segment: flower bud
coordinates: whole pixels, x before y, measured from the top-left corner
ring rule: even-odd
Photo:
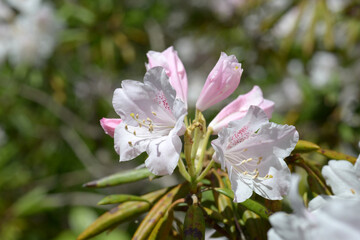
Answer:
[[[228,56],[222,52],[220,58],[215,66],[208,76],[204,86],[198,99],[195,107],[201,111],[205,110],[211,106],[223,100],[233,93],[236,88],[240,82],[240,78],[243,70],[234,55]]]
[[[184,66],[173,47],[171,46],[162,52],[148,51],[147,55],[149,63],[145,65],[147,70],[156,66],[160,66],[164,68],[169,79],[171,86],[175,89],[176,93],[176,97],[182,100],[187,107],[187,97],[188,85],[186,72]]]
[[[112,137],[114,137],[114,133],[117,126],[120,124],[122,120],[119,118],[115,119],[103,118],[100,121],[100,123],[102,127],[106,134],[107,134]]]
[[[246,114],[251,105],[257,106],[264,110],[268,118],[272,118],[271,117],[274,107],[274,102],[267,100],[263,98],[263,94],[261,90],[258,86],[254,86],[251,91],[243,95],[241,95],[221,110],[215,118],[211,122],[209,125],[213,130],[213,134],[217,134],[222,128],[227,126],[230,121],[234,121],[243,118]]]

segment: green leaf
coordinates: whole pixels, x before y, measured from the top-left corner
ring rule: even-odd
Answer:
[[[248,210],[244,211],[244,212],[242,217],[245,224],[245,227],[246,231],[250,237],[250,239],[266,240],[267,238],[267,232],[270,228],[270,224],[264,219],[259,217],[258,215],[251,211]]]
[[[187,211],[184,222],[184,229],[183,233],[184,237],[185,240],[200,240],[204,239],[205,235],[205,222],[204,218],[203,213],[200,207],[196,205],[191,205]]]
[[[131,201],[144,201],[150,203],[148,200],[141,197],[132,195],[124,194],[118,194],[114,195],[110,195],[104,198],[100,201],[99,200],[98,205],[103,205],[110,204],[121,203]]]
[[[354,164],[356,162],[356,158],[352,156],[351,156],[341,153],[332,150],[324,149],[319,149],[317,152],[327,157],[328,158],[336,160],[346,160]]]
[[[271,215],[271,211],[269,211],[266,207],[259,203],[251,199],[247,199],[246,201],[239,203],[239,204],[252,211],[259,215],[261,217],[265,219],[269,219],[267,218]],[[232,199],[234,199],[234,194],[232,191],[232,190],[224,188],[214,188],[214,190]]]
[[[234,199],[234,194],[232,190],[231,189],[223,188],[214,188],[214,190],[232,199]]]
[[[133,240],[140,240],[147,239],[148,236],[154,228],[157,223],[167,210],[174,201],[185,196],[189,191],[189,186],[186,181],[186,183],[178,185],[171,190],[166,194],[156,203],[145,217],[141,223],[138,227],[134,235],[133,236]]]
[[[114,208],[107,212],[102,215],[94,222],[83,232],[78,236],[77,240],[83,240],[88,239],[127,220],[132,217],[137,216],[147,211],[151,206],[151,204],[147,202],[126,202]],[[143,195],[142,198],[146,199],[153,204],[157,199],[168,191],[168,187],[160,190]]]
[[[137,169],[129,171],[117,173],[104,178],[87,183],[82,186],[86,187],[97,188],[101,188],[119,185],[121,184],[133,182],[138,181],[142,179],[155,176],[155,175],[150,172],[147,168],[140,168],[142,169]]]
[[[210,218],[219,222],[223,222],[224,221],[224,217],[218,212],[212,209],[205,207],[202,206],[203,209]]]
[[[148,239],[149,240],[167,240],[169,236],[169,233],[172,227],[172,223],[174,219],[174,215],[172,210],[170,210],[159,220],[155,227],[152,231]]]
[[[46,188],[39,186],[28,192],[22,196],[14,203],[13,207],[13,211],[16,217],[17,216],[28,216],[54,208],[55,207],[59,207],[59,204],[60,205],[58,200],[50,197],[49,196],[46,192]]]
[[[295,147],[293,151],[293,153],[304,153],[316,151],[320,149],[320,147],[314,143],[308,141],[300,140],[299,140]]]
[[[217,196],[215,196],[217,207],[220,213],[226,218],[226,222],[231,222],[233,217],[233,205],[231,200],[234,198],[230,199],[227,197],[223,196],[223,194],[220,195],[216,197]],[[220,187],[220,189],[227,189],[223,180],[218,173],[214,171],[213,173],[217,180]],[[224,177],[224,179],[226,183],[226,179]]]

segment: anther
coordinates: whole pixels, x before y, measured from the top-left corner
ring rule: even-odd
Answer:
[[[259,176],[259,172],[257,168],[255,171],[255,176],[254,174],[253,179],[255,179]]]
[[[350,189],[353,195],[354,194],[356,193],[354,189],[350,188],[352,189]]]
[[[134,115],[136,114],[132,113],[129,115],[133,118],[136,116]]]
[[[259,157],[257,164],[261,164],[260,163],[263,158],[264,157]]]
[[[136,131],[135,131],[133,133],[136,137]]]
[[[156,116],[156,113],[154,112],[151,113],[155,116]]]
[[[245,163],[249,162],[253,160],[252,158],[248,158],[248,159],[242,161],[240,164],[241,165]]]
[[[131,148],[133,146],[131,141],[128,142],[128,143]]]
[[[125,124],[125,129],[128,130],[128,126],[129,125]]]
[[[136,114],[136,119],[139,119],[139,114]]]

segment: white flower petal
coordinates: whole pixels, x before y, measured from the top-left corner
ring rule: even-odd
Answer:
[[[355,167],[349,162],[344,160],[329,160],[328,165],[323,167],[322,172],[327,184],[330,186],[335,195],[345,197],[354,197],[355,195],[360,198],[360,180],[355,171]]]
[[[269,121],[264,111],[260,108],[256,106],[251,106],[248,111],[244,118],[231,122],[228,124],[228,128],[231,130],[237,129],[236,135],[237,133],[240,137],[235,137],[234,140],[240,140],[257,131],[264,124],[269,122]]]
[[[360,155],[359,155],[354,165],[355,173],[360,180]]]
[[[291,204],[292,209],[294,210],[296,214],[303,215],[304,215],[305,207],[302,199],[299,194],[298,187],[300,180],[300,176],[296,174],[292,174],[291,177],[291,182],[290,189],[288,197]]]
[[[266,155],[275,155],[280,158],[284,158],[290,155],[290,154],[295,147],[299,139],[299,135],[294,126],[282,125],[277,124],[273,123],[266,123],[261,126],[256,134],[254,134],[244,141],[241,145],[242,148],[246,148],[250,152],[246,154],[256,154],[256,152],[261,152],[263,156],[261,157],[266,157]],[[234,147],[232,151],[237,150]]]
[[[269,220],[273,228],[269,230],[268,235],[268,240],[275,240],[279,239],[284,240],[301,240],[310,239],[307,236],[310,228],[310,224],[300,217],[282,212],[278,212],[270,216]]]
[[[314,216],[315,215],[317,219],[317,230],[314,235],[317,234],[316,238],[321,239],[337,239],[356,240],[360,239],[360,233],[359,222],[360,218],[358,214],[360,211],[360,199],[344,199],[336,198],[330,200],[320,208],[310,213]]]
[[[179,159],[182,146],[182,143],[180,139],[177,135],[170,136],[159,138],[150,142],[147,151],[149,155],[145,163],[146,167],[153,173],[156,175],[161,175],[172,174],[177,165]]]
[[[320,208],[330,200],[337,196],[320,195],[318,195],[318,196],[311,200],[308,204],[308,209],[311,211],[313,211]]]
[[[125,161],[133,159],[146,150],[149,156],[145,163],[151,172],[157,175],[171,174],[176,166],[179,158],[182,145],[179,136],[183,134],[185,130],[184,119],[186,112],[185,104],[180,100],[175,98],[176,93],[169,83],[165,70],[161,67],[156,67],[149,70],[144,77],[144,83],[134,81],[126,80],[122,82],[122,88],[117,89],[114,94],[113,100],[113,104],[116,111],[120,116],[122,121],[120,125],[116,128],[114,137],[116,150],[120,156],[120,161]]]
[[[144,77],[144,84],[151,87],[151,89],[155,90],[158,92],[162,92],[166,100],[166,103],[162,103],[164,107],[168,106],[171,110],[173,109],[173,105],[175,100],[176,92],[169,82],[169,79],[164,68],[160,67],[155,67],[146,72],[146,73]]]
[[[252,189],[251,182],[250,182],[243,178],[238,174],[237,174],[233,168],[232,167],[230,171],[229,169],[229,178],[231,183],[231,187],[234,193],[234,202],[243,202],[249,198],[251,197],[253,191]]]
[[[272,176],[272,178],[267,179],[263,180],[259,180],[255,179],[253,185],[254,191],[259,195],[267,199],[275,200],[279,200],[283,198],[282,197],[288,193],[289,186],[290,184],[290,178],[291,174],[289,169],[286,164],[282,159],[279,159],[282,166],[280,169],[276,169],[276,168],[271,166],[268,172],[268,174]]]
[[[116,127],[114,137],[114,146],[116,151],[120,156],[120,161],[126,161],[131,160],[135,158],[139,155],[146,150],[150,140],[149,138],[141,138],[134,135],[134,131],[139,135],[147,134],[147,130],[144,128],[140,128],[136,127],[128,126],[128,130],[125,129],[125,123],[123,122]]]
[[[342,199],[338,197],[318,197],[310,201],[309,205],[316,210],[308,211],[304,206],[302,200],[298,193],[298,189],[299,175],[293,175],[292,178],[291,190],[289,196],[292,208],[295,210],[295,214],[289,214],[282,212],[278,212],[270,216],[269,220],[273,228],[268,233],[268,240],[281,239],[299,239],[303,240],[324,239],[346,239],[355,240],[360,239],[359,217],[360,207],[360,199],[355,198],[349,199]]]
[[[213,148],[215,151],[213,155],[213,159],[218,163],[221,164],[222,171],[223,170],[225,170],[225,158],[223,148],[223,144],[222,142],[226,139],[218,137],[219,138],[212,141],[211,144]]]

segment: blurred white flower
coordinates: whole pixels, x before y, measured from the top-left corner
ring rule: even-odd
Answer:
[[[8,46],[11,41],[9,40],[11,39],[10,34],[10,30],[8,26],[0,24],[0,64],[5,59],[8,52]],[[0,7],[1,9],[1,5]]]
[[[289,34],[290,34],[292,30],[296,27],[296,21],[300,13],[298,8],[296,7],[288,11],[278,22],[273,29],[273,31],[274,35],[279,37],[281,38],[285,37]]]
[[[7,13],[4,11],[0,11],[0,17],[7,17],[5,21],[0,22],[0,61],[7,56],[13,65],[23,64],[30,65],[39,65],[50,56],[56,44],[58,34],[62,27],[61,22],[56,18],[54,10],[50,5],[42,3],[40,0],[28,0],[24,1],[16,0],[11,0],[7,3],[17,10],[17,12],[13,11],[7,6],[2,9],[7,9],[11,11],[11,13]],[[8,16],[12,16],[11,20]]]
[[[352,66],[342,69],[340,80],[341,78],[342,89],[339,95],[340,115],[341,119],[347,124],[352,127],[360,127],[360,115],[357,111],[357,107],[359,106],[360,102],[360,87],[358,77],[360,73],[360,61],[356,61]]]
[[[348,0],[327,0],[326,3],[328,8],[333,12],[339,12],[343,10],[346,6],[347,5],[348,5],[350,1]]]
[[[334,54],[327,52],[319,52],[315,53],[311,61],[310,70],[310,80],[312,85],[317,88],[322,88],[326,86],[336,74],[335,73],[337,72],[338,62],[336,57]]]
[[[358,158],[354,165],[348,161],[344,160],[330,160],[327,165],[322,168],[322,174],[325,179],[327,184],[329,185],[336,196],[346,198],[360,198],[360,154]]]
[[[224,20],[225,20],[231,17],[235,12],[237,8],[246,3],[246,1],[244,0],[213,0],[210,2],[210,6],[213,11],[218,14],[221,19]]]
[[[298,106],[302,103],[303,99],[303,94],[301,89],[297,81],[293,78],[287,77],[278,85],[273,87],[272,91],[270,92],[269,99],[275,102],[275,110],[284,112],[289,110],[294,107]]]
[[[26,13],[37,12],[37,11],[41,6],[41,0],[7,0],[7,1],[11,6],[15,8],[21,12]]]
[[[10,7],[5,4],[2,0],[0,0],[0,21],[2,20],[6,20],[10,19],[13,15],[14,14]]]
[[[299,176],[292,176],[292,181],[289,195],[289,199],[294,212],[292,215],[284,212],[278,212],[270,216],[269,219],[272,227],[268,232],[268,239],[273,240],[292,239],[296,240],[325,239],[340,239],[355,240],[360,239],[360,233],[359,222],[360,218],[358,214],[360,210],[360,199],[328,199],[323,201],[321,205],[317,205],[317,208],[313,209],[306,209],[298,192],[298,188]],[[314,198],[309,204],[312,205],[311,203],[318,198]]]

